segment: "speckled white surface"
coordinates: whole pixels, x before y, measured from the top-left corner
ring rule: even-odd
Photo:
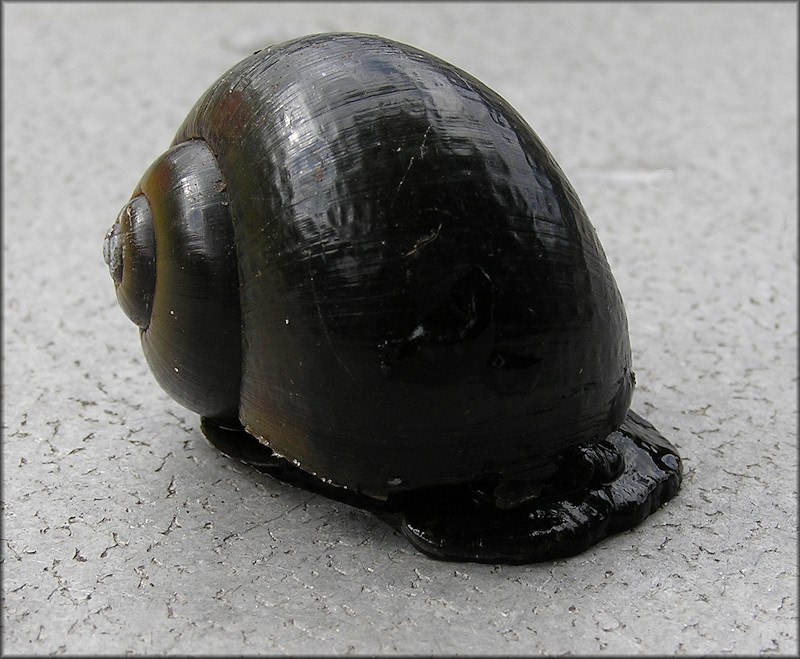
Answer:
[[[438,653],[549,654],[566,653],[797,653],[797,6],[783,4],[332,4],[4,4],[3,168],[3,653]],[[329,29],[372,32],[413,44],[467,69],[506,97],[533,126],[566,171],[598,230],[627,305],[638,385],[634,406],[676,443],[685,459],[685,483],[677,499],[642,524],[572,559],[519,567],[434,562],[369,514],[271,480],[214,452],[200,436],[198,419],[169,400],[148,374],[134,329],[117,306],[101,252],[102,237],[148,164],[164,150],[194,101],[222,72],[259,46]]]

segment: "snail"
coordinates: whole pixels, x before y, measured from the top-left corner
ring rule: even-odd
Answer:
[[[223,74],[194,105],[167,151],[150,166],[106,236],[103,249],[120,306],[139,328],[143,351],[156,380],[177,402],[200,415],[202,432],[219,450],[277,477],[391,519],[417,549],[433,557],[461,561],[525,563],[577,554],[610,534],[634,526],[676,494],[683,474],[677,449],[630,407],[634,384],[626,313],[602,247],[572,186],[537,135],[504,99],[469,74],[418,49],[373,35],[336,33],[307,36],[257,51]]]

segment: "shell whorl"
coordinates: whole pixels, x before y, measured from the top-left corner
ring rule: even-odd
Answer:
[[[142,346],[149,365],[159,383],[170,395],[187,408],[208,417],[236,420],[238,412],[241,342],[237,261],[225,182],[214,155],[203,140],[191,140],[171,147],[144,174],[130,201],[123,209],[106,238],[104,254],[116,286],[118,300],[129,316],[140,328]]]
[[[146,329],[150,322],[155,285],[155,241],[152,214],[149,203],[144,195],[136,195],[121,210],[116,221],[106,235],[104,246],[104,259],[110,270],[114,283],[119,304],[131,321],[142,329]]]

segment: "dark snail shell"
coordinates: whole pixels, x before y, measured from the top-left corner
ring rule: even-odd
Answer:
[[[151,166],[106,238],[105,253],[122,307],[140,328],[144,353],[159,383],[181,404],[203,416],[203,433],[217,446],[276,475],[363,506],[400,511],[404,531],[422,551],[444,558],[518,562],[577,552],[613,531],[632,526],[678,490],[682,471],[676,450],[629,409],[634,385],[625,309],[600,243],[572,187],[539,138],[508,103],[470,75],[419,50],[375,36],[328,34],[302,38],[257,52],[227,71],[193,107],[168,151]]]

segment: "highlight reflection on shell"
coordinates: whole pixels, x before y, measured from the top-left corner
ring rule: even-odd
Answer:
[[[275,475],[358,505],[396,513],[400,527],[418,548],[436,557],[490,561],[528,561],[577,552],[610,532],[634,525],[677,491],[682,474],[676,450],[629,408],[634,385],[625,309],[601,246],[574,190],[539,138],[508,103],[470,75],[422,51],[375,36],[327,33],[303,38],[257,52],[230,69],[202,96],[181,126],[171,148],[149,168],[106,239],[105,253],[123,309],[140,328],[144,353],[158,381],[178,402],[203,416],[203,433],[218,447]],[[574,521],[567,510],[584,510]]]

